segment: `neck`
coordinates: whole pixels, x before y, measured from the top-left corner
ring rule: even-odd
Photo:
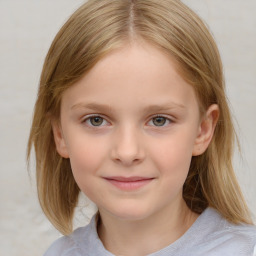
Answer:
[[[179,208],[172,209],[171,207],[167,209],[142,220],[127,220],[119,219],[109,214],[100,211],[101,219],[98,226],[98,232],[101,240],[106,249],[116,255],[131,256],[136,256],[147,255],[156,252],[169,245],[181,237],[190,227],[194,222],[198,216],[198,215],[192,212],[186,205],[183,200]]]

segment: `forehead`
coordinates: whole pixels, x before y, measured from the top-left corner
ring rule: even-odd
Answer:
[[[70,88],[64,92],[63,98],[63,102],[69,105],[82,104],[85,102],[98,102],[108,104],[116,105],[120,107],[138,108],[139,104],[143,105],[156,105],[161,103],[165,104],[174,103],[178,105],[188,105],[196,102],[193,88],[181,77],[177,70],[177,64],[173,59],[164,52],[149,44],[145,43],[134,43],[113,51],[100,60],[83,78]]]

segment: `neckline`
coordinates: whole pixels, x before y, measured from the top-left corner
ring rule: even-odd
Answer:
[[[190,227],[182,236],[172,243],[156,252],[150,254],[147,256],[158,256],[162,255],[167,252],[170,253],[175,251],[179,248],[184,246],[184,241],[188,240],[187,238],[189,237],[197,231],[201,225],[199,224],[206,221],[209,222],[207,215],[208,216],[213,214],[216,215],[216,211],[209,207],[202,212]],[[96,214],[95,214],[92,219],[90,225],[93,232],[92,232],[94,243],[93,247],[98,249],[100,253],[104,253],[104,255],[115,256],[111,252],[107,251],[104,246],[98,235],[97,230],[97,223],[98,219]],[[202,235],[202,233],[199,234]]]

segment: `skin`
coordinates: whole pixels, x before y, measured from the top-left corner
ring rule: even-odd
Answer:
[[[198,216],[187,207],[182,197],[182,188],[188,173],[192,156],[200,155],[206,150],[211,140],[218,117],[218,105],[211,105],[202,117],[199,112],[199,106],[193,88],[183,80],[176,70],[176,66],[173,60],[163,52],[146,43],[133,42],[133,43],[110,53],[96,64],[82,79],[73,86],[65,91],[62,98],[60,122],[53,122],[53,129],[57,150],[62,157],[70,158],[73,174],[79,187],[98,207],[100,215],[100,221],[98,227],[98,234],[106,249],[117,255],[145,255],[157,251],[173,242],[183,235],[194,222]],[[135,181],[139,177],[142,181]]]

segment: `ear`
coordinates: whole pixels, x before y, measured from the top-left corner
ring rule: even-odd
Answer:
[[[69,158],[69,156],[65,140],[63,136],[63,131],[62,131],[60,123],[57,121],[55,120],[51,122],[54,138],[57,152],[58,152],[61,157],[65,158]]]
[[[206,112],[206,113],[202,118],[199,127],[198,134],[196,138],[192,155],[195,156],[201,155],[205,152],[209,145],[213,136],[214,132],[219,116],[219,108],[217,104],[214,104],[210,106]]]

